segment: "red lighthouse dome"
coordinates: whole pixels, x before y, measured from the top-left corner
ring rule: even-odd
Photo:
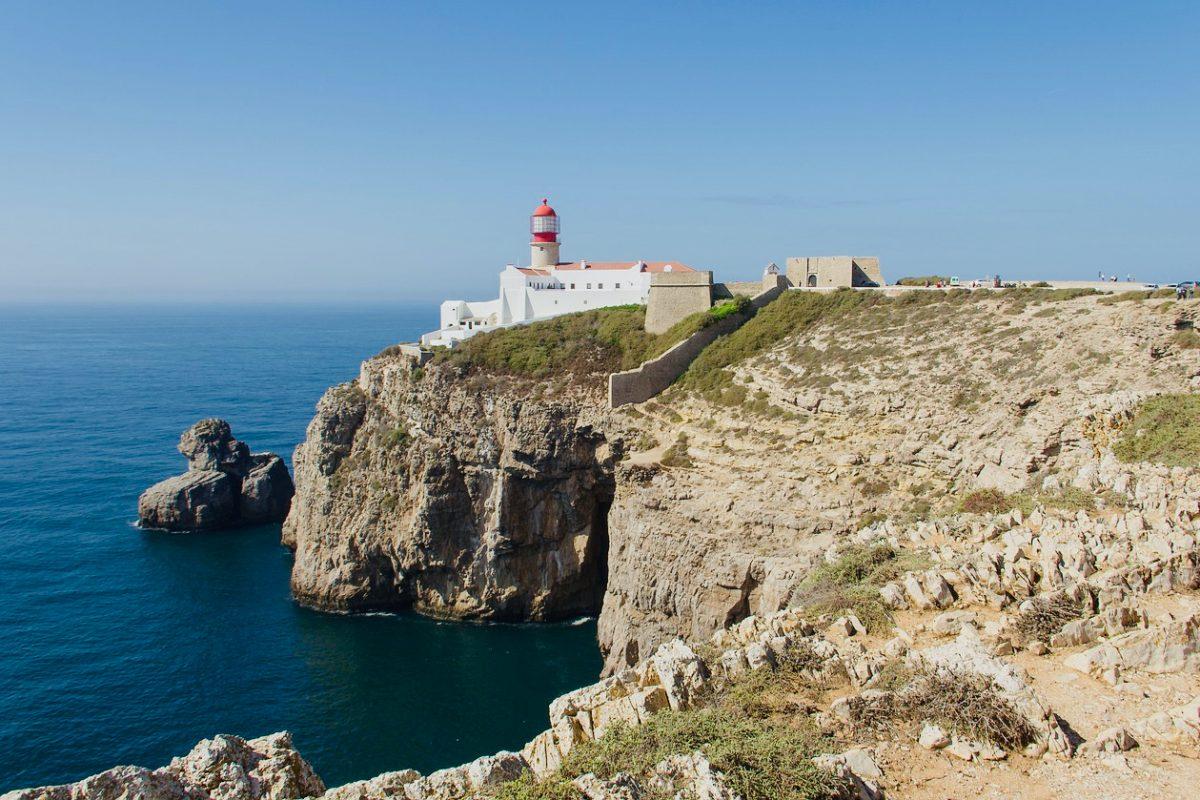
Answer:
[[[531,232],[534,242],[555,242],[560,229],[557,215],[553,208],[548,205],[548,200],[543,198],[540,206],[535,209],[530,219]]]

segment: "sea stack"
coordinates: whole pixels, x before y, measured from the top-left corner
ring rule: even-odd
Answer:
[[[182,433],[178,448],[189,464],[187,472],[152,485],[140,496],[138,506],[140,527],[178,531],[203,531],[282,521],[287,515],[294,492],[293,482],[282,459],[274,453],[250,453],[249,446],[233,437],[230,426],[225,420],[209,418],[201,420]]]

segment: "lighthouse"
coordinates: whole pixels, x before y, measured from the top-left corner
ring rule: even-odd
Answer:
[[[652,279],[663,272],[671,287],[702,287],[696,294],[706,299],[703,308],[681,307],[684,314],[708,308],[711,291],[711,273],[705,272],[693,276],[697,283],[683,274],[697,272],[681,262],[560,260],[560,219],[545,197],[530,216],[531,257],[529,266],[507,265],[499,276],[499,297],[478,301],[448,300],[440,304],[440,329],[421,335],[422,346],[453,346],[478,333],[573,313],[620,305],[647,304],[650,298]],[[675,320],[664,323],[669,327]]]
[[[559,246],[558,235],[560,231],[559,219],[553,208],[548,205],[548,200],[544,197],[530,218],[531,242],[531,266],[535,268],[553,268],[559,264]]]

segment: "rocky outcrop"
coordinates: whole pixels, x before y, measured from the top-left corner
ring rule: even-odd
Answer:
[[[299,496],[284,528],[284,542],[297,551],[292,587],[301,603],[340,610],[407,607],[455,617],[541,619],[600,611],[599,637],[607,675],[636,662],[674,635],[697,639],[745,617],[786,608],[812,564],[834,540],[859,528],[867,517],[925,515],[973,488],[1023,489],[1039,479],[1047,492],[1089,482],[1101,469],[1102,434],[1149,392],[1188,390],[1193,370],[1176,354],[1149,360],[1146,347],[1174,334],[1160,313],[1134,304],[1104,305],[1086,298],[1020,311],[1000,300],[868,308],[851,325],[870,334],[845,336],[846,319],[814,326],[730,370],[734,386],[752,395],[755,412],[679,394],[609,412],[602,395],[563,376],[551,383],[461,374],[436,363],[421,368],[397,355],[368,360],[357,380],[327,393],[295,458]],[[1093,568],[1085,541],[1062,544],[1054,570],[1030,570],[989,550],[984,554],[1003,580],[1064,580]],[[947,607],[959,589],[935,571],[886,589],[896,605]],[[686,434],[691,464],[660,465],[666,446]],[[954,350],[930,361],[929,351]],[[1111,492],[1133,491],[1117,481]]]
[[[337,610],[412,608],[427,614],[479,619],[550,620],[597,612],[605,585],[607,557],[607,515],[614,491],[614,454],[603,429],[603,396],[595,389],[567,386],[550,397],[535,397],[528,383],[485,382],[461,377],[448,366],[430,365],[421,370],[401,356],[381,356],[364,363],[358,380],[327,391],[294,459],[299,494],[283,529],[284,542],[296,550],[291,586],[298,601],[317,608]]]
[[[153,485],[141,495],[138,502],[139,524],[143,528],[196,531],[282,521],[287,514],[294,492],[292,480],[282,459],[273,453],[250,453],[248,446],[233,437],[228,423],[219,419],[203,419],[182,433],[178,448],[190,464],[187,472]]]
[[[283,732],[250,740],[224,734],[201,741],[185,756],[173,759],[169,765],[155,770],[131,766],[120,766],[71,784],[19,790],[0,795],[0,800],[162,800],[286,800],[321,795],[325,790],[324,784],[293,746],[290,734]]]

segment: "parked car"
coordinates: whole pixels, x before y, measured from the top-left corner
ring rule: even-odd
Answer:
[[[1191,290],[1196,289],[1200,289],[1200,282],[1193,280],[1189,281],[1184,281],[1171,286],[1171,288],[1183,288]]]

